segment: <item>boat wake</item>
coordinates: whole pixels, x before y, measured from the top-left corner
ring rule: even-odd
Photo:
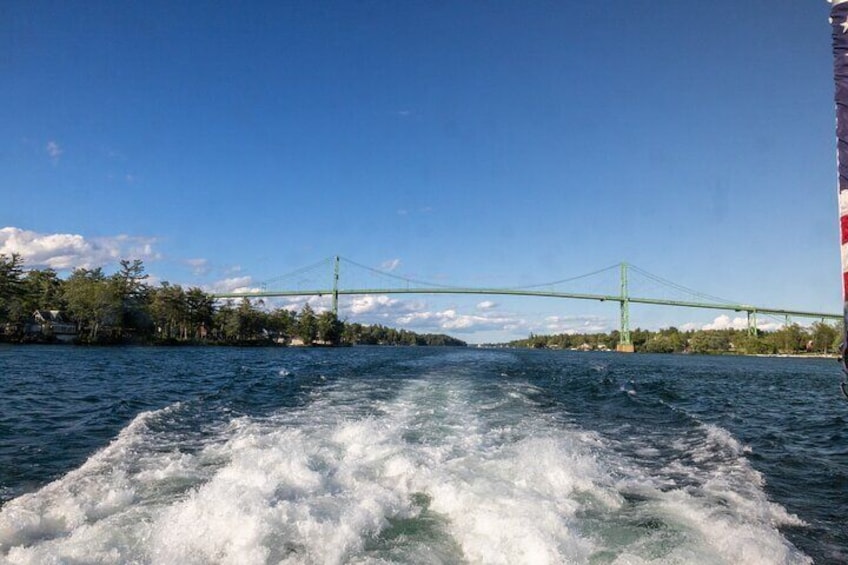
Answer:
[[[177,403],[164,409],[140,414],[108,445],[75,470],[38,491],[8,502],[0,511],[0,556],[9,563],[82,562],[213,563],[681,563],[807,563],[811,562],[783,538],[776,527],[801,523],[765,497],[761,477],[746,463],[744,447],[718,426],[704,426],[662,448],[677,449],[680,456],[660,470],[639,462],[652,457],[661,439],[632,446],[631,457],[596,433],[565,423],[561,416],[539,404],[540,391],[528,383],[496,378],[485,382],[460,375],[436,372],[401,381],[337,380],[323,387],[307,406],[281,410],[262,417],[211,418],[203,430],[173,424],[196,417],[203,406]],[[395,386],[395,394],[372,394]]]

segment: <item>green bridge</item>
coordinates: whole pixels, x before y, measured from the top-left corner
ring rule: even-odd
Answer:
[[[265,288],[249,292],[228,292],[212,293],[218,299],[319,296],[332,296],[332,311],[338,315],[338,296],[363,295],[397,295],[401,294],[444,295],[529,296],[551,298],[585,300],[604,302],[618,302],[620,311],[620,340],[617,351],[628,352],[634,351],[630,330],[629,304],[643,304],[740,312],[746,312],[749,334],[756,335],[758,315],[783,316],[788,320],[793,317],[823,320],[842,320],[842,314],[837,314],[717,301],[713,302],[662,299],[629,295],[628,274],[630,265],[621,262],[617,267],[620,271],[620,285],[618,294],[603,294],[564,292],[552,290],[536,290],[541,284],[521,288],[432,286],[358,264],[349,260],[345,261],[360,268],[407,283],[406,287],[345,288],[340,286],[340,257],[333,257],[332,285],[327,288],[318,288],[269,290]],[[572,281],[607,270],[610,268],[557,282]],[[644,273],[658,280],[662,279],[640,270]],[[411,282],[423,286],[410,286]],[[682,287],[666,281],[673,286]]]

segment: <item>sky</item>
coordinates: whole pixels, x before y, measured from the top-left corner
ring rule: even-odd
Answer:
[[[261,288],[265,282],[335,256],[403,277],[455,286],[516,287],[562,280],[626,262],[658,277],[724,300],[769,307],[839,313],[841,309],[832,66],[827,2],[786,0],[578,2],[61,2],[11,0],[0,5],[0,254],[21,253],[28,268],[54,268],[64,277],[74,268],[100,266],[113,273],[120,258],[141,258],[152,280],[217,291]],[[542,333],[607,331],[618,328],[618,303],[488,296],[393,295],[342,298],[340,316],[350,321],[451,334],[472,343],[502,341]],[[643,328],[744,326],[740,313],[633,305],[630,325]],[[618,293],[618,269],[568,284],[573,292]],[[684,299],[633,272],[630,294]],[[353,285],[364,270],[343,263],[340,286]],[[331,286],[331,266],[311,276]],[[306,300],[278,300],[267,305],[297,307]],[[315,298],[313,307],[330,307],[326,297]]]

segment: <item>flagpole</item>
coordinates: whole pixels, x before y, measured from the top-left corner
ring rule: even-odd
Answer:
[[[832,32],[832,40],[834,63],[838,182],[838,196],[840,223],[842,282],[843,296],[843,332],[840,353],[843,375],[841,389],[844,395],[848,398],[848,0],[829,0],[831,4],[830,21]]]

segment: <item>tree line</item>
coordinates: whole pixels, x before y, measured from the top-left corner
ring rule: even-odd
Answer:
[[[157,287],[150,284],[142,260],[121,260],[119,269],[111,275],[105,274],[102,268],[77,268],[64,280],[52,269],[25,269],[22,256],[0,254],[0,340],[16,342],[56,340],[50,331],[32,331],[37,325],[34,315],[40,312],[61,312],[64,320],[74,327],[74,342],[96,344],[137,342],[162,344],[203,343],[248,345],[301,343],[309,345],[373,344],[378,345],[444,345],[465,346],[465,342],[440,334],[419,334],[403,330],[343,322],[331,311],[317,313],[307,304],[298,313],[285,308],[266,309],[263,300],[220,301],[200,288],[162,282]]]
[[[712,330],[680,330],[674,327],[655,331],[639,329],[631,331],[631,339],[637,352],[656,353],[693,353],[714,354],[729,353],[752,354],[794,354],[809,353],[832,354],[838,351],[842,337],[842,326],[836,326],[820,321],[808,328],[793,324],[786,325],[775,331],[758,330],[754,335],[745,330],[730,329]],[[621,336],[617,330],[608,333],[586,334],[531,335],[526,339],[512,341],[507,345],[515,347],[562,349],[614,350]]]

